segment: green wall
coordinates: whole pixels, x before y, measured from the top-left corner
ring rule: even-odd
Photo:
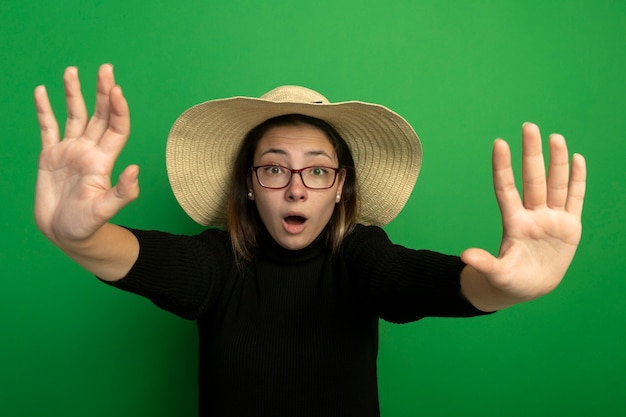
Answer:
[[[122,224],[185,233],[201,230],[182,213],[169,189],[164,163],[164,147],[170,125],[183,110],[204,100],[235,95],[258,95],[280,84],[300,84],[322,91],[332,101],[356,99],[384,104],[404,115],[415,127],[422,140],[425,154],[422,174],[404,212],[385,229],[397,243],[457,254],[470,245],[498,249],[500,226],[490,178],[490,146],[496,137],[508,138],[519,160],[520,126],[526,120],[537,122],[545,133],[560,132],[567,137],[571,150],[586,155],[589,174],[583,241],[567,277],[555,292],[539,300],[503,311],[491,317],[466,320],[430,319],[404,326],[381,324],[380,375],[381,406],[384,416],[613,416],[626,414],[626,284],[625,275],[626,140],[626,1],[373,1],[185,1],[103,0],[17,1],[1,0],[0,17],[0,156],[2,200],[0,222],[0,416],[193,416],[196,411],[196,340],[194,324],[173,317],[140,298],[107,287],[76,266],[38,233],[31,217],[39,140],[32,100],[32,89],[46,83],[59,119],[65,118],[61,74],[67,65],[79,66],[88,102],[93,103],[95,72],[101,62],[113,62],[131,107],[133,132],[117,169],[131,162],[141,165],[141,197],[114,220]]]

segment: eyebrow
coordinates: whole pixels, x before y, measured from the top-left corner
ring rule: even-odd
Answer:
[[[263,156],[267,154],[276,154],[288,156],[287,152],[285,150],[278,148],[270,148],[262,152],[260,156]],[[305,152],[306,157],[307,156],[325,156],[332,160],[331,156],[326,152],[322,150],[313,150]]]

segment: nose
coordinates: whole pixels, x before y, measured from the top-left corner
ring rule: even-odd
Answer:
[[[285,195],[287,199],[293,201],[302,200],[306,199],[307,195],[307,189],[304,185],[300,174],[293,174],[290,181],[286,189]]]

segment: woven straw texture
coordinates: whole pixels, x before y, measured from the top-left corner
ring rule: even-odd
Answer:
[[[231,169],[243,138],[251,129],[269,118],[286,114],[298,113],[322,119],[331,124],[347,142],[354,158],[361,201],[358,220],[362,224],[383,226],[397,216],[409,198],[419,173],[422,159],[421,143],[410,124],[396,113],[381,105],[355,101],[332,103],[315,91],[295,86],[283,86],[270,91],[260,98],[238,97],[208,101],[188,109],[176,120],[169,134],[166,152],[166,164],[171,187],[180,205],[193,220],[203,225],[224,227],[226,222],[226,202]]]

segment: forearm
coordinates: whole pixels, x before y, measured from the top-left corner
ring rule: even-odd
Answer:
[[[116,281],[127,275],[137,259],[139,252],[139,244],[135,236],[125,228],[108,223],[100,228],[87,239],[72,241],[51,239],[58,247],[72,259],[88,271],[106,281]]]

